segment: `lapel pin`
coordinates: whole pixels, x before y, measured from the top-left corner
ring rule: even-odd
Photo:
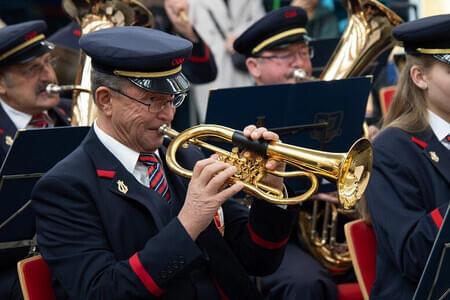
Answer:
[[[6,136],[5,139],[5,143],[9,146],[11,146],[13,143],[13,138],[12,140],[11,136]]]
[[[437,154],[435,153],[437,152],[431,151],[429,152],[430,154],[431,159],[437,163],[438,161],[439,163],[439,158]]]
[[[117,182],[118,188],[118,190],[124,194],[126,194],[128,192],[128,188],[124,183],[122,180],[118,180]]]

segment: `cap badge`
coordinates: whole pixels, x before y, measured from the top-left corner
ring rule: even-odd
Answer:
[[[285,18],[292,18],[297,16],[297,11],[295,10],[290,10],[292,11],[288,11],[284,13]]]
[[[117,181],[118,189],[121,193],[126,194],[128,192],[128,188],[124,183],[122,180],[119,180]]]
[[[171,66],[176,66],[182,64],[184,62],[184,58],[183,57],[181,58],[174,58],[171,63],[173,65]]]
[[[24,36],[24,40],[26,41],[31,39],[37,36],[37,32],[35,31],[33,31],[29,33]]]

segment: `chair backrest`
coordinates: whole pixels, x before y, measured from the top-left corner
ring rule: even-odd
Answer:
[[[384,117],[385,117],[389,109],[391,103],[394,97],[396,89],[396,85],[391,85],[393,86],[389,86],[381,88],[379,92],[380,105],[383,118]]]
[[[372,226],[367,224],[364,220],[358,219],[344,225],[345,233],[346,238],[353,264],[356,276],[362,292],[364,299],[369,299],[371,288],[375,280],[376,268],[376,250],[377,244],[375,235]]]
[[[19,261],[17,265],[19,278],[24,300],[56,300],[56,298],[52,288],[52,279],[50,270],[48,266],[40,254],[36,256],[30,257]]]

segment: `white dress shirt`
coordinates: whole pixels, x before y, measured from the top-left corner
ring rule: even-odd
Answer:
[[[434,113],[432,111],[428,110],[430,127],[431,127],[433,132],[441,143],[448,149],[450,150],[450,144],[446,139],[447,135],[450,134],[450,123],[446,121]]]
[[[7,104],[0,98],[0,104],[6,113],[18,130],[27,128],[32,118],[32,115],[19,111],[13,108]],[[48,117],[47,111],[42,112],[46,115],[46,118],[48,123],[48,127],[53,127],[54,123],[49,116]]]
[[[110,136],[101,129],[100,129],[95,121],[93,126],[94,130],[100,141],[119,161],[125,168],[129,172],[135,177],[137,181],[144,185],[148,187],[150,183],[149,178],[147,173],[148,167],[138,161],[140,153],[137,152],[116,140],[116,139]],[[154,153],[160,161],[158,151],[157,149]],[[161,168],[163,171],[164,172],[163,168]]]

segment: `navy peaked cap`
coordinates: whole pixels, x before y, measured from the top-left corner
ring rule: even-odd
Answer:
[[[293,43],[309,40],[305,27],[307,20],[306,12],[302,8],[294,6],[285,6],[277,10],[271,11],[252,25],[236,39],[233,45],[236,51],[247,56],[256,56],[260,51],[287,46]]]
[[[7,26],[0,29],[0,66],[5,66],[25,63],[45,54],[53,49],[53,45],[45,40],[44,32],[48,28],[45,22],[41,20],[36,20]]]
[[[192,48],[192,43],[185,39],[158,30],[136,26],[126,26],[109,28],[96,31],[83,36],[79,40],[80,48],[92,58],[92,65],[98,71],[128,78],[132,82],[141,88],[158,93],[183,93],[189,90],[190,84],[182,72],[182,64],[190,55]]]
[[[445,63],[450,64],[450,14],[438,15],[419,19],[401,24],[393,29],[392,33],[395,38],[403,43],[406,53],[413,54],[427,54],[432,55],[437,59]]]

